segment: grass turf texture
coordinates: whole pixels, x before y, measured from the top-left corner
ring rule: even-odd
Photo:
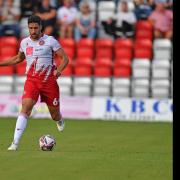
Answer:
[[[7,119],[0,118],[0,180],[37,180],[41,179],[46,180],[153,180],[172,180],[172,124],[168,123],[118,122],[114,121],[110,122],[106,121],[80,121],[66,120],[66,128],[63,133],[59,133],[56,128],[56,125],[50,120],[43,120],[31,119],[28,123],[27,128],[21,140],[19,150],[16,152],[11,152],[7,151],[7,147],[9,146],[13,136],[14,128],[16,121],[12,118]],[[52,152],[44,152],[40,150],[39,151],[38,142],[39,137],[45,134],[51,134],[56,138],[57,144],[55,148]]]

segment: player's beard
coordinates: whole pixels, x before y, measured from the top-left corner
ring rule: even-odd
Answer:
[[[38,40],[41,36],[41,32],[37,33],[31,34],[31,39],[36,40]]]

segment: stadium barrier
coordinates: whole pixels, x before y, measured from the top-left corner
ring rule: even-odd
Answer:
[[[144,99],[136,98],[102,97],[65,97],[65,96],[61,98],[60,104],[62,113],[65,118],[76,119],[80,119],[84,120],[89,119],[115,120],[124,121],[152,121],[173,122],[173,99]],[[0,117],[17,117],[19,111],[21,107],[21,95],[10,95],[0,95]],[[48,109],[45,104],[38,101],[33,110],[32,115],[33,118],[50,118],[49,114]]]

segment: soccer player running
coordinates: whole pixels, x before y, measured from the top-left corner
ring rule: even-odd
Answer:
[[[28,18],[29,37],[23,39],[21,42],[19,51],[17,55],[7,60],[0,63],[0,66],[8,66],[17,64],[21,62],[25,59],[27,63],[26,70],[27,78],[24,87],[24,92],[22,98],[22,108],[17,120],[14,135],[13,141],[8,150],[17,150],[19,143],[21,137],[26,127],[28,119],[34,106],[38,99],[40,95],[41,99],[41,102],[45,102],[47,105],[52,118],[57,124],[58,131],[63,131],[65,124],[62,118],[59,107],[59,87],[56,80],[67,65],[69,60],[66,54],[63,50],[61,46],[56,39],[51,36],[46,35],[41,32],[42,28],[41,19],[39,16],[33,15]],[[57,68],[53,63],[53,59],[54,53],[58,55],[62,60],[61,64]]]

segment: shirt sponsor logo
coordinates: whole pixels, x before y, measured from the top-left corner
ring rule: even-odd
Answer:
[[[26,50],[26,55],[33,55],[33,47],[27,47]]]

